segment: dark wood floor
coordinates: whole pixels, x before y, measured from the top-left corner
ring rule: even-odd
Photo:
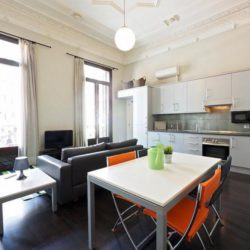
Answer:
[[[4,204],[4,225],[5,233],[3,237],[0,241],[0,250],[25,250],[29,249],[68,250],[82,250],[87,249],[87,219],[86,198],[64,206],[59,207],[59,211],[55,214],[51,212],[50,205],[50,199],[46,196],[41,196],[30,200],[24,201],[20,199]],[[244,175],[231,173],[222,197],[222,215],[225,226],[218,229],[214,237],[215,247],[210,247],[208,241],[205,240],[209,249],[220,250],[250,250],[250,175]],[[116,215],[112,201],[109,193],[101,189],[96,195],[96,220],[97,218],[96,229],[97,234],[96,241],[97,249],[106,249],[110,250],[127,249],[133,249],[123,231],[121,230],[114,234],[110,230],[114,222]],[[152,222],[143,216],[141,216],[130,222],[129,226],[134,236],[137,240],[141,239],[148,232],[153,228]],[[194,239],[191,243],[185,242],[179,249],[187,250],[196,249],[202,249],[197,239]],[[145,250],[155,249],[155,239],[145,247]],[[210,223],[213,216],[210,216]]]

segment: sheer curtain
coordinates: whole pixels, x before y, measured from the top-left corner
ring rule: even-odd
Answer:
[[[37,102],[36,79],[36,66],[35,49],[35,45],[28,41],[20,39],[21,51],[21,88],[22,110],[21,115],[22,119],[21,138],[21,155],[29,156],[28,157],[31,164],[35,164],[38,151],[38,115]]]
[[[85,144],[85,123],[83,106],[84,104],[84,87],[85,83],[84,70],[84,60],[76,57],[74,59],[74,140],[75,146],[84,146]]]

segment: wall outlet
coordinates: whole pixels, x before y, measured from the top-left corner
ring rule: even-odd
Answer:
[[[249,124],[245,124],[244,127],[244,129],[249,129],[250,127],[250,125]]]

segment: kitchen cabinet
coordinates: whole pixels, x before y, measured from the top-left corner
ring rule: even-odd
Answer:
[[[206,105],[217,105],[232,104],[232,79],[231,74],[227,74],[225,75],[221,75],[213,77],[210,77],[205,79],[206,91]]]
[[[202,155],[202,135],[194,134],[184,134],[184,139],[183,148],[184,148],[183,152],[188,154],[201,155]]]
[[[163,108],[161,88],[155,88],[157,87],[153,88],[152,89],[152,114],[163,114]]]
[[[170,84],[161,88],[161,97],[162,113],[165,114],[173,113],[174,111],[174,85]]]
[[[233,73],[232,76],[232,110],[237,111],[246,110],[250,110],[250,100],[249,96],[250,90],[250,71],[245,71],[243,72]]]
[[[153,90],[152,97],[152,104],[153,102],[152,113],[155,114],[164,114],[181,113],[185,113],[187,110],[187,83],[179,83],[177,84],[169,84],[158,88],[154,88]]]
[[[176,152],[183,152],[184,148],[183,147],[183,134],[181,133],[175,133],[159,132],[155,132],[152,131],[148,132],[148,147],[156,146],[159,143],[163,144],[165,146],[172,146],[175,153]]]
[[[250,137],[237,136],[233,136],[232,138],[231,136],[231,142],[230,153],[232,157],[232,165],[235,166],[241,167],[250,168],[249,154],[250,144]]]
[[[159,143],[161,142],[160,134],[162,133],[150,131],[148,133],[148,148],[155,146]]]
[[[173,109],[174,107],[173,113],[186,113],[187,111],[187,83],[185,82],[181,83],[178,83],[173,85],[174,98],[173,103]]]
[[[205,79],[198,79],[200,80],[196,80],[188,82],[187,83],[187,112],[192,113],[197,113],[206,112],[204,105],[205,101]]]
[[[128,98],[133,96],[133,90],[131,87],[130,89],[126,89],[118,91],[117,96],[119,98]]]
[[[173,151],[176,152],[183,153],[184,149],[183,140],[184,142],[184,134],[180,133],[171,133],[170,136],[171,137],[170,140],[170,144],[173,148]]]

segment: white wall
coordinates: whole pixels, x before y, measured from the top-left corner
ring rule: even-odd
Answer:
[[[120,85],[123,74],[123,66],[119,64],[97,56],[87,52],[76,49],[70,46],[14,25],[0,21],[0,30],[14,34],[52,46],[51,49],[37,45],[37,82],[39,129],[40,147],[42,150],[44,139],[43,141],[44,130],[69,129],[73,129],[74,124],[73,115],[74,102],[73,99],[73,57],[66,55],[66,52],[72,53],[94,61],[113,66],[118,68],[118,70],[113,71],[113,137],[114,141],[123,140],[126,136],[125,118],[123,112],[125,109],[125,103],[116,98],[116,92]]]
[[[174,79],[162,80],[160,81],[155,78],[154,73],[158,70],[176,65],[180,65],[181,76],[181,80],[187,80],[205,77],[218,74],[250,68],[250,58],[249,54],[250,36],[250,27],[249,25],[213,37],[208,39],[197,42],[185,47],[177,49],[143,60],[125,66],[124,75],[125,79],[129,80],[135,78],[139,78],[145,75],[148,84],[160,83],[174,81]],[[127,58],[136,56],[140,59],[141,54],[132,51],[126,56]],[[147,51],[143,51],[143,56],[147,55]]]

